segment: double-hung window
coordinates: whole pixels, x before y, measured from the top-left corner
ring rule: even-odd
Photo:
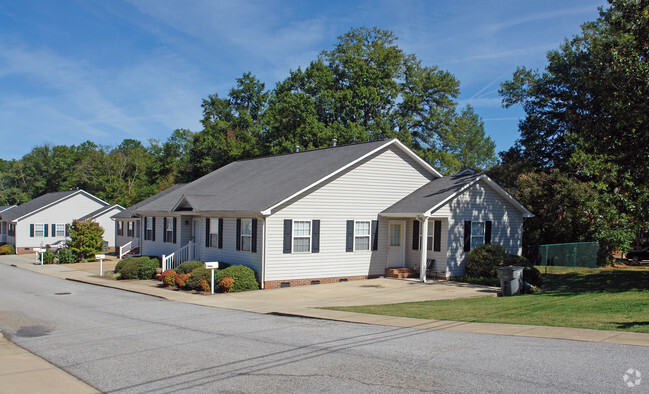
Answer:
[[[145,239],[148,240],[152,240],[153,236],[153,217],[146,217],[145,220],[146,230],[145,235]]]
[[[55,229],[55,236],[58,237],[65,237],[66,233],[66,224],[56,224]]]
[[[471,249],[473,249],[477,246],[485,243],[485,222],[471,221]]]
[[[134,222],[132,221],[128,221],[127,224],[127,236],[130,237],[134,237]]]
[[[121,221],[117,221],[117,233],[119,236],[123,236],[123,228],[124,222],[120,220]]]
[[[371,225],[371,221],[355,221],[354,244],[354,251],[366,250],[370,250],[370,243]]]
[[[252,237],[252,219],[247,219],[243,218],[245,219],[241,219],[241,231],[240,235],[241,241],[241,250],[246,251],[251,251]]]
[[[311,229],[311,221],[293,221],[293,253],[307,253],[311,251],[311,238],[312,234]]]
[[[44,237],[44,231],[45,225],[43,224],[35,224],[34,227],[34,236],[37,237]]]
[[[174,227],[174,218],[172,217],[167,217],[166,220],[166,225],[165,232],[166,232],[165,236],[166,242],[173,243]]]
[[[210,218],[209,221],[209,247],[214,247],[214,248],[218,247],[219,227],[219,219],[217,218]]]

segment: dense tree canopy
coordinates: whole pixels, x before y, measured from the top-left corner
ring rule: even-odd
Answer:
[[[500,91],[506,106],[521,104],[527,114],[520,124],[521,137],[516,146],[503,155],[503,165],[521,167],[520,161],[526,162],[525,166],[536,171],[559,170],[575,182],[584,185],[595,194],[600,210],[609,209],[609,214],[587,214],[585,209],[580,210],[597,230],[589,232],[593,239],[602,241],[607,247],[627,249],[633,240],[633,231],[618,232],[620,226],[631,230],[646,227],[649,221],[649,191],[647,187],[649,172],[649,66],[649,2],[642,0],[611,0],[609,8],[600,10],[600,16],[596,21],[583,24],[581,34],[563,43],[559,49],[548,52],[548,64],[544,72],[519,67],[512,80],[503,84]],[[554,203],[544,203],[531,197],[530,204],[542,211]],[[547,241],[552,233],[545,231],[540,236],[540,241]],[[555,182],[552,177],[545,179],[539,177],[538,182]],[[580,220],[570,221],[577,230]],[[566,197],[556,193],[554,199]]]

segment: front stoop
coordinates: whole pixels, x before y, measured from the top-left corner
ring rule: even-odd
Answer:
[[[389,268],[385,270],[385,275],[386,277],[397,278],[413,278],[417,276],[412,268]]]

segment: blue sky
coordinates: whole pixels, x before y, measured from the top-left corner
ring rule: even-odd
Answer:
[[[543,69],[546,51],[557,48],[564,38],[580,33],[580,24],[598,17],[597,7],[606,3],[592,0],[494,1],[221,1],[211,0],[181,1],[159,0],[125,1],[58,0],[54,1],[0,0],[0,159],[19,158],[36,146],[47,144],[78,144],[89,139],[99,144],[115,146],[125,138],[166,140],[176,127],[200,131],[201,100],[211,94],[226,95],[236,78],[249,70],[270,88],[289,75],[289,70],[307,66],[322,49],[331,49],[338,37],[352,27],[375,26],[393,31],[399,39],[397,44],[407,52],[416,54],[424,65],[435,65],[454,74],[461,82],[460,105],[471,104],[484,121],[486,131],[496,142],[498,151],[509,149],[518,136],[517,123],[523,112],[520,108],[503,109],[497,90],[502,81],[509,79],[518,65]]]

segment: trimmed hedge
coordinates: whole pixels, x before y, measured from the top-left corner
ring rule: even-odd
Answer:
[[[145,256],[140,257],[129,257],[118,262],[115,268],[115,272],[120,274],[120,279],[152,279],[155,274],[155,270],[160,267],[160,263],[158,259]]]
[[[254,270],[244,265],[234,265],[223,269],[219,269],[215,274],[215,283],[220,283],[225,276],[230,277],[234,280],[234,284],[230,292],[236,292],[258,290],[259,286],[255,276]]]
[[[182,263],[177,267],[176,272],[179,274],[187,274],[191,272],[195,269],[200,267],[204,267],[204,263],[200,261],[187,261]]]
[[[477,278],[482,277],[489,278],[493,278],[497,277],[497,268],[503,266],[507,255],[505,248],[497,244],[482,244],[471,250],[468,254],[466,266],[466,276]]]
[[[191,290],[203,291],[201,284],[203,280],[207,281],[208,285],[211,281],[211,270],[205,269],[203,265],[192,270],[188,279],[185,284],[185,288]],[[217,273],[215,271],[215,278]]]

